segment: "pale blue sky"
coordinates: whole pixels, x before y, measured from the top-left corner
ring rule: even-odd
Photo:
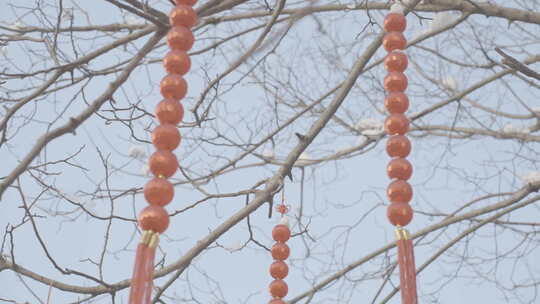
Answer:
[[[384,193],[388,180],[385,173],[386,158],[383,141],[364,155],[307,169],[304,198],[304,214],[313,217],[309,234],[315,239],[310,258],[306,260],[303,240],[297,237],[290,241],[291,251],[288,298],[292,298],[346,265],[393,241],[393,230],[386,218]],[[413,153],[410,158],[416,169],[411,183],[415,186],[414,206],[423,210],[449,212],[464,203],[488,192],[516,190],[523,184],[514,176],[536,169],[519,160],[512,160],[513,153],[521,147],[514,142],[489,139],[461,141],[449,150],[443,147],[456,143],[445,138],[421,139],[413,139]],[[197,259],[168,292],[187,299],[192,292],[206,303],[223,303],[216,300],[222,296],[229,303],[264,303],[268,300],[267,285],[271,280],[267,270],[272,260],[267,252],[252,244],[243,250],[231,253],[219,247],[210,249]],[[101,119],[91,118],[79,129],[76,135],[67,135],[53,142],[47,149],[48,157],[62,158],[86,146],[75,162],[92,170],[84,177],[79,170],[61,168],[62,174],[48,179],[66,193],[77,196],[79,191],[91,191],[101,180],[104,169],[94,147],[99,146],[103,155],[110,155],[110,163],[121,170],[110,178],[111,188],[142,186],[149,177],[141,176],[142,161],[130,158],[126,152],[135,144],[126,128],[105,125]],[[469,270],[463,272],[465,278],[445,284],[442,274],[449,275],[459,261],[458,254],[485,256],[486,252],[509,250],[522,241],[488,225],[467,245],[451,250],[419,276],[419,293],[424,296],[422,303],[521,303],[514,299],[506,299],[495,286],[482,280]],[[97,259],[104,242],[105,222],[90,221],[81,214],[74,222],[51,216],[37,222],[52,254],[62,267],[96,274],[96,267],[82,259]],[[166,253],[166,265],[176,260],[222,221],[244,206],[244,198],[213,201],[173,218],[159,255]],[[128,278],[131,274],[137,236],[133,238],[135,225],[114,220],[112,237],[104,267],[105,281],[112,283]],[[69,284],[93,286],[93,282],[74,276],[61,276],[48,262],[29,225],[17,230],[14,249],[18,263],[36,272]],[[264,94],[254,85],[243,85],[223,95],[227,105],[216,106],[230,121],[217,120],[211,123],[227,132],[235,131],[244,136],[249,130],[236,127],[235,121],[242,121],[242,115],[264,107]],[[55,102],[69,100],[69,94],[65,92],[38,102],[51,104],[48,109],[40,106],[31,127],[21,129],[12,147],[0,149],[0,157],[4,160],[0,176],[6,175],[47,126],[38,120],[45,121],[61,108],[56,109]],[[142,95],[144,108],[151,111],[159,99],[157,85],[164,72],[159,64],[137,69],[127,83],[115,95],[121,105]],[[370,303],[382,280],[378,278],[363,281],[351,289],[342,279],[314,299],[314,303],[336,303],[336,298],[350,297],[352,303]],[[213,192],[237,191],[273,174],[278,167],[270,165],[229,174],[206,187]],[[492,270],[503,283],[520,282],[540,270],[536,262],[540,256],[538,248],[530,248],[529,255],[514,264],[510,258]],[[317,36],[315,21],[307,18],[294,29],[283,47],[302,63],[303,53],[316,46],[309,41]],[[119,11],[103,1],[65,1],[64,7],[83,6],[93,24],[115,23],[122,19]],[[204,75],[200,66],[204,65],[215,74],[226,68],[226,62],[203,56],[194,56],[192,75],[187,76],[190,87],[186,104],[190,105],[202,87]],[[177,153],[181,163],[186,162],[201,170],[214,167],[200,154],[192,154],[198,144],[192,138],[207,131],[183,129],[184,141]],[[0,274],[0,298],[13,298],[21,302],[37,303],[13,272],[3,270]],[[464,223],[426,238],[428,243],[416,249],[417,266],[423,263],[443,244],[472,223]],[[326,151],[355,144],[359,138],[349,133],[337,138],[332,134],[322,134],[307,151],[313,157],[322,156]],[[365,12],[355,12],[333,28],[326,28],[337,40],[354,41],[360,24],[366,23]],[[0,230],[21,217],[22,211],[16,191],[8,190],[0,202]],[[251,216],[256,239],[271,247],[270,230],[278,218],[268,219],[266,204]],[[114,204],[114,214],[132,218],[145,205],[142,196],[118,199]],[[176,187],[176,196],[168,211],[178,210],[202,197],[189,186]],[[345,100],[348,111],[359,110],[358,116],[383,120],[383,115],[363,106],[371,99],[356,97]],[[381,256],[351,272],[346,280],[355,280],[395,259],[393,250],[390,257]],[[247,239],[248,234],[245,222],[220,237],[218,244],[231,247]],[[148,38],[144,37],[128,48],[129,53],[122,49],[111,52],[96,66],[101,66],[129,58]],[[414,94],[424,83],[415,83],[416,78],[411,83],[412,113],[444,98],[436,91],[431,98],[415,98]],[[456,76],[462,89],[483,78],[485,74],[462,75],[454,67],[440,66],[440,72]],[[287,201],[297,210],[300,194],[300,169],[294,168],[295,183],[287,182]],[[371,37],[365,36],[350,47],[336,50],[336,56],[349,56],[343,61],[352,63]],[[89,84],[87,99],[91,100],[103,91],[111,79],[96,79]],[[513,213],[512,220],[537,221],[538,208],[529,207]],[[417,214],[409,229],[414,232],[441,219]],[[78,296],[53,289],[51,303],[73,303]],[[96,200],[88,203],[98,215],[107,216],[111,210],[108,200]],[[46,209],[70,210],[65,204],[45,199],[36,211],[45,214]],[[16,44],[9,44],[7,57],[24,62],[25,51]],[[509,77],[510,84],[536,102],[538,93]],[[426,45],[442,45],[468,28],[462,25],[455,33],[429,41]],[[49,287],[24,278],[40,298],[46,298]],[[275,150],[278,159],[285,156],[296,139],[292,136]],[[408,36],[426,29],[429,23],[420,24],[410,16]],[[38,189],[27,176],[21,180],[30,198],[36,196]],[[482,91],[480,100],[491,98],[503,89],[492,87]],[[433,115],[431,119],[452,116],[458,107],[451,105],[444,113]],[[301,132],[315,120],[310,118],[295,125],[293,131]],[[335,71],[328,71],[328,81],[341,80],[342,73],[337,66]],[[86,105],[78,98],[66,115],[80,111]],[[15,22],[16,9],[0,18],[5,23]],[[441,288],[439,299],[433,299],[422,291]],[[89,51],[99,46],[81,40],[79,47]],[[118,294],[116,303],[127,303],[127,289]],[[473,181],[464,182],[463,173],[483,181],[473,187]],[[307,72],[319,68],[316,62],[305,61]],[[357,87],[367,90],[372,85],[363,77]],[[220,27],[208,29],[207,36],[222,34]],[[369,76],[381,78],[383,67],[377,67]],[[1,0],[23,6],[34,1]],[[522,111],[514,102],[502,108]],[[474,22],[495,22],[477,15]],[[163,47],[151,56],[156,59],[165,51]],[[96,303],[110,303],[110,297],[102,297]],[[31,24],[32,18],[23,15],[21,21]],[[327,14],[322,17],[339,19],[341,15]],[[399,294],[388,303],[400,303]],[[360,222],[360,217],[372,208],[370,214]],[[141,134],[146,125],[134,126]],[[392,289],[387,286],[378,301]],[[373,12],[379,22],[383,12]],[[508,40],[502,34],[499,38],[502,45]],[[149,153],[153,148],[148,144],[143,146]],[[157,285],[163,284],[167,278],[155,281]],[[447,55],[461,55],[449,49]],[[537,43],[530,52],[540,51]],[[394,275],[390,285],[399,283]],[[188,113],[185,120],[192,121],[193,117]],[[210,290],[220,295],[204,294]],[[376,57],[384,56],[382,48]],[[157,5],[161,10],[169,6]],[[248,43],[254,35],[245,38]],[[223,152],[216,147],[215,154]],[[480,203],[485,206],[493,201]]]

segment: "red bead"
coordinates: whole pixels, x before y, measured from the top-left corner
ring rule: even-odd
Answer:
[[[187,73],[190,69],[191,65],[191,61],[189,55],[184,51],[176,50],[172,50],[164,57],[163,61],[164,67],[169,74],[178,74],[183,75]]]
[[[179,4],[174,8],[172,9],[169,15],[169,21],[171,26],[183,26],[189,28],[193,27],[197,22],[197,15],[193,9],[190,5]]]
[[[387,216],[389,220],[393,225],[398,226],[404,226],[408,225],[411,221],[413,217],[413,211],[409,204],[405,203],[392,203],[387,209]]]
[[[389,72],[404,72],[408,66],[408,58],[406,54],[402,52],[398,51],[391,51],[385,58],[384,63],[385,69]]]
[[[167,38],[167,42],[170,48],[174,50],[179,50],[186,51],[190,50],[194,43],[194,37],[192,32],[188,28],[181,26],[176,26],[171,28],[168,33]]]
[[[171,177],[176,171],[178,167],[178,161],[176,157],[172,152],[165,150],[158,150],[152,154],[149,160],[149,166],[150,170],[155,176],[160,177],[160,176],[167,177]]]
[[[406,76],[403,73],[399,72],[389,72],[384,79],[384,87],[386,91],[391,92],[401,92],[405,91],[408,85],[408,81]]]
[[[391,92],[385,99],[385,106],[389,113],[393,114],[394,113],[402,113],[406,112],[409,106],[409,102],[408,98],[406,94],[402,92]]]
[[[272,236],[275,241],[279,242],[283,242],[287,241],[290,237],[291,233],[289,228],[287,225],[279,224],[274,227],[272,231]]]
[[[186,96],[187,90],[187,83],[180,74],[170,74],[165,76],[160,83],[160,92],[164,98],[172,98],[177,100],[181,99]]]
[[[286,296],[288,292],[288,287],[286,283],[282,280],[274,280],[274,281],[270,283],[269,290],[271,295],[276,298],[282,298]]]
[[[411,150],[411,144],[409,140],[406,136],[400,135],[394,135],[389,138],[387,142],[386,148],[387,154],[391,157],[407,157],[409,154]]]
[[[394,32],[392,31],[403,32],[406,28],[407,22],[405,17],[403,14],[395,13],[389,13],[385,18],[383,27],[386,32]]]
[[[396,180],[391,182],[387,189],[387,195],[390,201],[394,203],[407,203],[411,201],[413,194],[412,188],[409,183],[403,180]]]
[[[155,147],[159,150],[167,150],[171,151],[177,148],[181,140],[181,136],[178,130],[175,125],[169,124],[164,124],[156,127],[152,134],[152,141]]]
[[[289,257],[290,253],[290,250],[288,246],[284,243],[275,243],[271,249],[271,253],[272,257],[276,260],[285,260]]]
[[[161,124],[171,124],[175,125],[182,121],[184,116],[184,109],[182,105],[179,101],[172,99],[164,99],[157,105],[155,113],[158,119]]]
[[[392,179],[407,180],[412,176],[413,169],[411,164],[407,159],[403,158],[395,158],[390,161],[387,167],[387,172],[388,176]]]
[[[406,40],[404,36],[401,32],[389,32],[384,36],[383,41],[383,45],[386,50],[386,51],[390,52],[397,49],[405,49],[407,44]]]
[[[175,2],[178,6],[180,4],[193,6],[194,5],[197,3],[197,0],[175,0]]]
[[[283,300],[279,299],[273,299],[267,304],[286,304]]]
[[[169,224],[169,216],[167,212],[163,207],[151,205],[142,210],[139,215],[138,220],[139,225],[142,230],[148,230],[159,233],[163,233],[167,228]]]
[[[164,206],[171,202],[173,198],[174,194],[174,187],[170,182],[165,179],[161,178],[154,178],[148,182],[144,187],[144,195],[146,200],[152,205]]]
[[[390,114],[392,115],[388,116],[384,123],[386,132],[390,135],[398,134],[402,135],[406,133],[408,131],[409,127],[409,121],[405,115],[401,114]]]
[[[278,260],[278,261],[273,262],[270,267],[270,272],[271,276],[275,279],[281,279],[285,278],[288,274],[289,269],[286,263],[282,261]]]

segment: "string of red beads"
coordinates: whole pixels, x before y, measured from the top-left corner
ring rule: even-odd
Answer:
[[[417,304],[416,273],[412,240],[408,237],[408,233],[403,227],[409,224],[413,216],[413,211],[409,204],[413,195],[412,187],[407,181],[412,176],[413,170],[411,163],[406,159],[411,150],[411,144],[405,135],[409,129],[409,121],[404,114],[410,105],[405,91],[408,85],[408,80],[404,73],[408,65],[408,59],[406,54],[400,51],[405,49],[407,43],[403,33],[407,24],[405,16],[398,12],[390,12],[384,20],[384,29],[386,33],[383,39],[383,45],[388,52],[383,64],[388,73],[384,80],[384,87],[388,94],[384,102],[389,115],[385,122],[385,129],[390,136],[386,148],[388,155],[392,158],[387,167],[387,174],[392,181],[387,189],[387,196],[391,203],[387,210],[387,215],[391,223],[396,226],[396,230],[398,253],[398,261],[400,276],[400,287],[403,304]]]
[[[134,270],[132,277],[129,304],[151,304],[152,283],[154,267],[155,249],[158,242],[158,236],[169,227],[169,215],[164,207],[171,202],[174,196],[174,187],[168,179],[175,174],[179,166],[177,158],[173,152],[181,143],[181,135],[176,125],[183,120],[184,109],[180,101],[187,95],[187,83],[183,77],[191,68],[191,61],[187,53],[194,44],[194,37],[191,29],[197,22],[197,15],[192,7],[197,0],[175,0],[176,5],[169,14],[170,29],[167,36],[167,43],[171,50],[163,57],[163,64],[167,75],[160,81],[160,92],[163,97],[162,101],[158,103],[155,112],[159,125],[153,130],[151,138],[156,150],[149,158],[149,167],[154,177],[144,185],[144,196],[149,205],[140,212],[138,218],[138,223],[143,232],[143,236],[137,248]]]
[[[408,85],[408,81],[404,72],[408,65],[407,55],[400,50],[405,49],[407,43],[403,33],[407,24],[405,16],[400,13],[393,12],[386,16],[383,27],[386,33],[383,39],[383,45],[388,53],[384,61],[384,66],[388,73],[384,79],[384,87],[387,92],[387,96],[384,101],[385,107],[389,114],[384,124],[386,132],[390,136],[386,148],[388,155],[392,158],[387,167],[387,174],[392,181],[387,189],[387,196],[391,203],[387,210],[387,215],[391,223],[396,226],[406,226],[412,220],[413,212],[409,204],[413,195],[412,187],[407,181],[412,175],[413,169],[411,164],[406,158],[411,150],[411,143],[405,135],[409,129],[409,120],[404,114],[409,106],[409,101],[405,91]]]
[[[139,224],[142,229],[162,233],[167,229],[169,222],[169,217],[164,207],[171,202],[174,196],[174,187],[167,179],[175,174],[179,165],[176,156],[172,152],[181,144],[181,135],[176,126],[183,119],[184,109],[180,101],[187,94],[187,83],[183,77],[190,69],[191,61],[187,53],[193,45],[194,39],[191,29],[197,22],[197,15],[192,7],[197,0],[176,0],[176,5],[169,14],[169,20],[171,28],[167,36],[167,42],[171,50],[163,57],[163,64],[167,74],[160,82],[160,92],[164,99],[157,105],[155,112],[159,125],[153,130],[151,138],[156,150],[149,158],[149,169],[155,177],[144,186],[144,197],[150,205],[139,214]]]
[[[272,233],[272,237],[276,242],[271,249],[271,254],[275,261],[271,265],[269,270],[271,275],[274,279],[269,286],[269,291],[273,299],[268,304],[285,304],[283,299],[288,293],[288,285],[283,279],[287,276],[289,271],[288,266],[284,261],[289,257],[290,250],[286,242],[290,239],[291,233],[288,224],[280,223],[273,228]],[[286,205],[282,204],[277,206],[277,211],[282,214],[283,219],[286,212],[287,214],[288,208]]]

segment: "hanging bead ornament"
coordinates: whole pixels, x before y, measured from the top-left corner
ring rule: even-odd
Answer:
[[[290,256],[290,250],[286,243],[289,239],[291,235],[288,218],[285,214],[290,210],[288,206],[284,204],[284,190],[282,193],[282,203],[276,206],[276,211],[281,214],[280,223],[275,226],[272,231],[272,237],[276,242],[271,249],[271,254],[275,261],[271,265],[269,270],[271,275],[274,279],[269,286],[269,291],[273,299],[268,304],[285,304],[283,299],[288,293],[288,285],[283,279],[287,276],[289,271],[288,266],[284,261]]]
[[[182,76],[190,70],[191,62],[187,52],[194,45],[194,37],[191,29],[197,22],[197,16],[192,7],[197,0],[175,0],[176,4],[169,16],[171,28],[167,36],[167,42],[171,50],[163,59],[164,68],[167,74],[160,83],[160,92],[164,99],[157,105],[155,113],[159,124],[153,131],[151,138],[156,150],[149,159],[149,167],[154,177],[144,187],[144,197],[150,206],[143,209],[138,217],[138,224],[143,232],[141,240],[137,247],[136,256],[130,289],[129,304],[147,304],[151,303],[153,284],[155,251],[159,241],[159,235],[165,231],[169,224],[169,216],[164,207],[171,202],[174,196],[174,187],[167,179],[175,174],[179,166],[176,156],[171,152],[179,146],[181,140],[181,136],[176,125],[182,121],[184,114],[184,109],[180,101],[187,94],[187,83]]]
[[[409,121],[404,114],[409,106],[409,101],[405,91],[408,85],[408,80],[404,73],[408,65],[408,59],[406,54],[400,51],[406,48],[407,43],[403,34],[407,24],[406,19],[400,8],[400,4],[396,3],[392,7],[391,12],[385,17],[383,26],[386,33],[383,39],[383,46],[388,53],[384,61],[384,66],[388,73],[383,82],[384,87],[387,92],[387,96],[384,101],[385,107],[389,114],[384,124],[386,132],[390,137],[387,142],[386,151],[392,159],[387,166],[387,174],[392,181],[387,188],[387,196],[391,203],[387,210],[388,219],[396,228],[396,232],[398,252],[398,260],[400,275],[400,286],[403,304],[417,304],[416,275],[412,240],[409,239],[408,231],[403,228],[411,222],[413,215],[413,211],[409,204],[413,195],[412,187],[407,181],[412,176],[413,170],[411,163],[406,159],[411,150],[411,143],[405,135],[409,129]]]

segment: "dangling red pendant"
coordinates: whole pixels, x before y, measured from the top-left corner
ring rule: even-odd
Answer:
[[[268,304],[282,304],[286,303],[282,300],[288,293],[288,285],[283,279],[287,277],[289,270],[287,264],[283,261],[288,258],[290,251],[285,242],[289,240],[291,234],[288,223],[288,219],[285,215],[290,209],[283,203],[275,207],[282,217],[280,223],[273,228],[272,233],[272,238],[276,241],[271,250],[271,255],[275,260],[271,265],[269,270],[271,275],[274,279],[269,286],[269,293],[273,299]]]

